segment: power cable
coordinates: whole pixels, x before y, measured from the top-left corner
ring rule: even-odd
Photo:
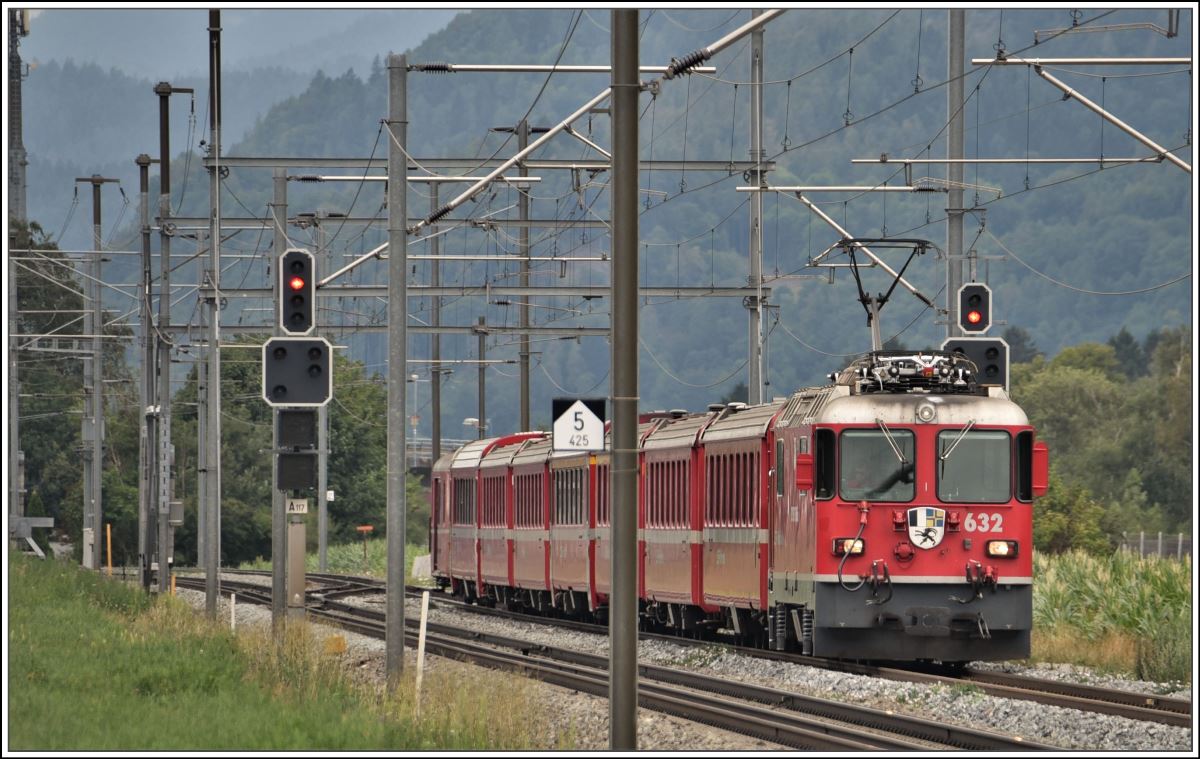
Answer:
[[[1110,292],[1100,291],[1094,291],[1076,287],[1057,280],[1037,270],[1027,263],[1006,246],[989,229],[987,233],[1005,252],[1032,272],[1042,278],[1056,285],[1072,291],[1090,295],[1107,296],[1122,296],[1146,293],[1164,288],[1191,277],[1191,273],[1189,272],[1173,279],[1154,286],[1134,290]]]
[[[897,16],[901,11],[897,10],[877,26],[846,49],[817,65],[787,79],[764,81],[763,85],[783,84],[793,82],[811,74],[832,63],[851,52],[856,47],[860,46]],[[694,76],[699,76],[727,84],[739,84],[750,85],[756,83],[748,81],[738,81],[722,79],[715,75],[695,73]]]
[[[742,10],[737,10],[723,21],[711,27],[700,29],[689,27],[673,19],[669,13],[665,10],[660,10],[661,15],[665,18],[672,24],[686,31],[702,33],[714,31],[726,25],[740,14]]]
[[[340,234],[346,222],[346,219],[351,216],[360,194],[363,187],[369,174],[369,168],[364,168],[362,177],[356,189],[349,207],[346,213],[334,234],[326,243],[326,248],[334,243]],[[372,163],[376,153],[385,122],[381,121],[368,162],[368,166]]]
[[[638,342],[641,346],[661,370],[675,381],[689,387],[705,389],[717,386],[724,383],[734,376],[744,368],[748,362],[748,359],[743,361],[731,372],[721,379],[715,382],[707,384],[694,384],[680,378],[674,374],[665,366],[661,362],[645,342],[639,334]]]

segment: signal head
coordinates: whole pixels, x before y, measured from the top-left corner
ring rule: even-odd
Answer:
[[[284,253],[279,262],[279,324],[284,333],[290,335],[309,335],[315,326],[314,261],[312,253],[301,249],[290,249]]]
[[[959,303],[958,325],[962,332],[969,335],[980,335],[986,332],[991,327],[992,319],[990,304],[991,292],[987,285],[978,283],[969,283],[961,287],[958,294]]]

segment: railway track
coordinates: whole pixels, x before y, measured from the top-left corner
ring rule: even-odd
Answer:
[[[712,678],[692,672],[639,664],[639,704],[646,708],[737,732],[792,748],[859,751],[878,750],[927,750],[933,748],[1000,750],[1026,750],[1051,748],[1017,738],[767,688]],[[444,625],[429,624],[425,647],[433,653],[524,675],[602,697],[608,694],[607,658]],[[309,616],[375,638],[385,637],[383,613],[327,598],[306,609]],[[223,583],[252,602],[270,604],[269,588],[249,583]],[[417,619],[406,624],[406,641],[415,645]],[[183,587],[201,587],[199,580],[179,580]]]
[[[797,654],[734,646],[729,647],[736,652],[755,657],[898,681],[926,684],[959,685],[968,684],[989,695],[1022,700],[1180,727],[1191,727],[1192,703],[1188,700],[969,668],[957,669],[930,667],[904,668],[825,659]],[[451,596],[434,592],[430,599],[470,613],[555,626],[594,634],[607,635],[607,627],[573,620],[552,619],[470,604]],[[328,574],[307,576],[325,582],[354,584],[355,593],[384,592],[384,583],[378,579]],[[638,638],[659,640],[687,646],[713,645],[711,641],[702,641],[670,635],[640,632]],[[350,593],[315,591],[331,599]],[[419,594],[424,588],[408,586],[406,592]],[[262,570],[242,570],[249,573],[258,573]]]

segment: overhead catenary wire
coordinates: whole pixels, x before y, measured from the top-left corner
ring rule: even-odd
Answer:
[[[560,391],[570,396],[577,397],[586,396],[594,390],[607,379],[611,370],[607,371],[601,378],[588,389],[581,391],[573,391],[565,388],[554,379],[545,368],[544,363],[539,356],[537,363],[538,367],[546,378]]]
[[[346,219],[351,216],[368,176],[369,168],[364,168],[362,178],[359,182],[349,207],[342,219],[336,231],[327,241],[327,246],[332,245],[337,239],[346,223]],[[368,162],[368,164],[372,163],[376,153],[386,121],[381,121],[375,139]]]
[[[688,387],[705,389],[717,386],[724,383],[734,376],[744,368],[748,362],[748,359],[743,361],[731,372],[715,382],[704,384],[699,384],[691,383],[679,377],[670,371],[657,357],[645,342],[643,338],[639,334],[638,342],[658,367],[673,380]]]
[[[792,76],[786,79],[772,80],[762,82],[763,86],[790,83],[805,77],[838,60],[842,57],[851,53],[854,48],[860,46],[897,16],[901,11],[897,10],[869,32],[845,49],[813,67]],[[696,73],[692,75],[703,77],[726,84],[741,84],[746,85],[757,84],[757,82],[721,79],[719,75]]]
[[[686,31],[700,33],[704,33],[714,31],[726,25],[737,17],[743,12],[740,9],[735,11],[723,21],[713,26],[705,28],[695,28],[689,27],[677,21],[665,10],[660,10],[661,15],[670,23]]]
[[[990,230],[986,230],[989,237],[1012,258],[1039,277],[1057,286],[1076,292],[1089,295],[1104,296],[1125,296],[1145,293],[1165,288],[1189,278],[1192,276],[1190,271],[1165,282],[1145,288],[1123,291],[1095,291],[1077,287],[1055,279],[1031,266],[1010,249],[997,237]]]

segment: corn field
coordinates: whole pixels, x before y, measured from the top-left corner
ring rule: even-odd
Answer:
[[[1033,619],[1035,632],[1077,638],[1082,653],[1103,641],[1128,640],[1134,656],[1128,668],[1140,678],[1161,681],[1190,679],[1192,642],[1191,557],[1186,555],[1182,561],[1151,556],[1143,558],[1131,552],[1119,551],[1102,558],[1075,551],[1056,555],[1035,552]]]

